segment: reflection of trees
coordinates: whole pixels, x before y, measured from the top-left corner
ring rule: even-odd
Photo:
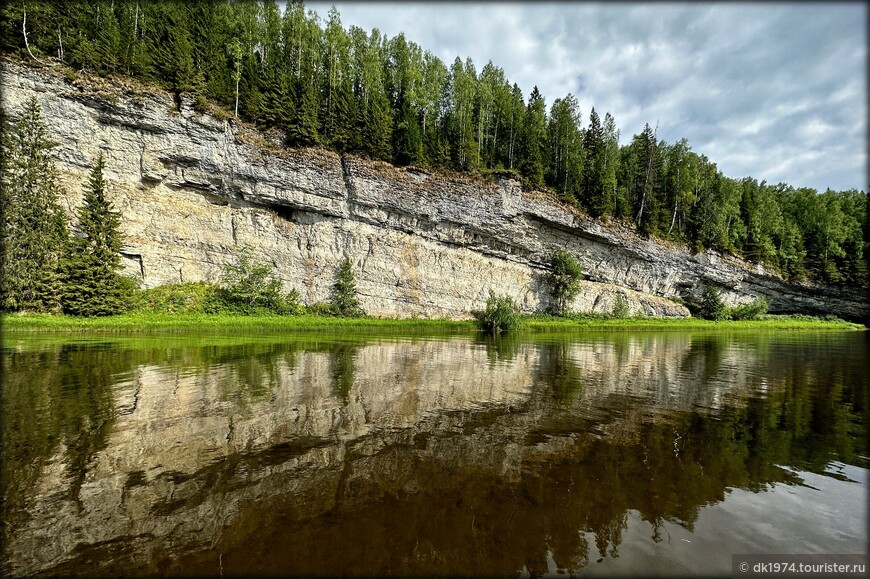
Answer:
[[[92,345],[57,346],[33,352],[5,351],[3,357],[3,452],[2,456],[3,488],[3,519],[9,527],[20,521],[45,464],[59,448],[63,449],[66,476],[69,480],[68,497],[77,502],[88,468],[96,453],[105,447],[108,433],[114,418],[115,397],[112,386],[129,373],[131,363],[130,352],[117,352],[109,345]]]
[[[727,336],[720,334],[703,334],[692,337],[689,347],[680,364],[680,369],[685,372],[692,372],[701,377],[705,382],[711,379],[719,372],[723,357],[727,351],[730,341]]]
[[[119,380],[121,374],[130,371],[130,352],[117,352],[109,344],[103,347],[66,345],[62,347],[58,359],[58,366],[61,370],[56,381],[51,384],[53,389],[52,399],[60,402],[51,406],[55,412],[54,418],[59,422],[60,439],[65,449],[67,471],[72,480],[69,492],[70,498],[79,501],[79,493],[89,466],[97,452],[105,448],[108,433],[114,418],[114,405],[113,387]]]
[[[540,367],[539,382],[549,386],[553,400],[559,405],[568,404],[578,397],[583,388],[582,371],[570,355],[570,342],[560,341],[540,345]]]
[[[354,383],[355,375],[355,370],[354,365],[357,352],[358,346],[343,344],[336,347],[332,350],[332,369],[334,388],[336,393],[344,405],[348,405],[350,398],[350,393]]]
[[[503,363],[513,361],[516,357],[520,350],[521,344],[520,338],[516,333],[506,332],[507,333],[487,334],[479,335],[474,342],[478,344],[483,344],[486,348],[487,355],[490,365],[495,365],[498,361]]]
[[[742,382],[712,411],[694,408],[690,401],[674,410],[672,405],[645,404],[638,396],[605,389],[608,413],[583,411],[602,409],[591,386],[583,393],[583,379],[569,339],[521,346],[540,349],[530,404],[508,409],[498,405],[439,413],[408,429],[378,429],[376,420],[355,453],[352,442],[334,442],[330,437],[252,449],[185,476],[183,481],[163,481],[199,489],[185,498],[158,504],[154,517],[200,517],[213,512],[211,501],[246,505],[219,544],[229,574],[235,555],[239,572],[260,573],[249,567],[254,560],[263,573],[292,569],[300,574],[337,574],[351,568],[368,576],[399,569],[410,574],[510,574],[523,567],[537,575],[546,571],[548,549],[560,568],[579,569],[597,558],[618,556],[631,510],[652,526],[652,541],[667,540],[666,522],[692,529],[702,507],[723,500],[728,487],[760,492],[774,483],[797,484],[801,479],[787,467],[822,473],[831,460],[867,466],[861,457],[867,444],[868,363],[862,349],[832,352],[829,358],[812,354],[813,345],[780,347],[774,338],[759,338],[764,347],[754,348],[748,338],[740,349],[724,336],[675,341],[658,334],[631,341],[627,336],[595,338],[604,344],[613,343],[620,364],[630,363],[635,342],[644,346],[643,356],[672,356],[681,362],[680,393],[710,389],[732,367],[740,367]],[[326,352],[335,393],[346,403],[358,381],[370,378],[358,354],[363,343],[328,339],[195,348],[196,351],[150,348],[125,353],[73,348],[4,354],[4,521],[10,512],[23,513],[25,494],[39,479],[39,466],[66,447],[65,459],[73,486],[103,445],[114,407],[111,388],[116,376],[146,359],[149,363],[232,378],[221,396],[236,401],[236,408],[266,395],[303,352]],[[334,444],[350,444],[328,467],[308,454]],[[516,359],[516,345],[501,354],[491,345],[495,361]],[[401,374],[411,387],[424,378],[414,370]],[[458,341],[450,355],[461,362],[466,341]],[[253,493],[259,477],[274,477]]]
[[[220,348],[207,358],[209,364],[198,371],[210,374],[214,373],[218,379],[218,385],[222,399],[233,402],[234,408],[245,416],[249,412],[249,403],[265,399],[279,384],[283,366],[291,372],[295,367],[297,358],[295,344],[277,343],[266,344],[247,344]]]

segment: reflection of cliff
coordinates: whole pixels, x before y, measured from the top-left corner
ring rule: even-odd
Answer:
[[[794,477],[776,464],[819,470],[834,457],[853,462],[861,442],[854,415],[866,408],[865,366],[839,362],[806,364],[806,351],[757,338],[750,349],[735,338],[651,334],[544,343],[473,343],[466,339],[305,344],[280,343],[220,348],[106,350],[97,376],[84,356],[73,361],[56,351],[5,353],[3,409],[39,415],[21,435],[4,419],[4,465],[20,465],[3,473],[18,501],[7,535],[6,570],[18,573],[70,571],[82,564],[101,574],[138,569],[144,572],[236,571],[261,572],[330,573],[350,568],[371,574],[402,568],[407,573],[482,573],[545,570],[548,548],[559,566],[573,568],[617,550],[626,514],[632,508],[656,527],[665,519],[692,526],[700,506],[723,499],[725,487],[757,488]],[[72,361],[83,374],[64,379]]]

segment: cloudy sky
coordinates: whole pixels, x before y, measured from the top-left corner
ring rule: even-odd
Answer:
[[[614,116],[624,145],[649,122],[669,144],[685,136],[694,151],[707,155],[728,176],[737,178],[749,175],[775,183],[783,181],[797,187],[867,190],[867,3],[646,3],[551,3],[498,2],[465,4],[409,2],[335,2],[346,30],[352,23],[368,31],[375,27],[391,37],[405,31],[406,37],[440,57],[449,66],[457,56],[472,58],[478,73],[489,60],[504,69],[508,79],[521,87],[526,98],[536,84],[549,104],[571,92],[578,98],[585,125],[592,105],[602,115],[609,110]],[[332,2],[305,2],[325,19]]]

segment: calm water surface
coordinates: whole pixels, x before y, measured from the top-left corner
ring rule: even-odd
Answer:
[[[669,333],[595,333],[488,341],[466,336],[429,337],[297,335],[118,337],[72,341],[7,334],[2,355],[3,570],[5,575],[279,574],[448,575],[643,574],[731,574],[731,553],[862,553],[867,551],[868,427],[870,360],[867,332]]]

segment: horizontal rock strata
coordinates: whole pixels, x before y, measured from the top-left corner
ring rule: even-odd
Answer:
[[[250,247],[255,258],[272,263],[286,290],[297,288],[306,304],[329,300],[338,265],[346,256],[353,263],[362,307],[374,316],[463,318],[484,307],[489,291],[512,297],[525,312],[550,308],[547,262],[554,249],[563,248],[577,256],[586,272],[581,291],[571,306],[581,311],[610,312],[619,294],[626,299],[630,312],[656,316],[687,316],[686,308],[668,298],[698,294],[704,282],[714,284],[730,306],[766,296],[772,312],[832,313],[850,319],[870,319],[868,298],[857,290],[790,284],[760,267],[708,252],[696,255],[589,220],[545,193],[522,191],[519,182],[506,176],[487,182],[460,175],[405,168],[323,150],[290,150],[244,125],[196,111],[190,99],[122,83],[74,77],[49,68],[35,69],[5,60],[2,73],[3,107],[13,122],[27,99],[36,96],[57,146],[54,152],[65,188],[64,203],[71,216],[82,197],[82,185],[100,150],[105,154],[109,196],[122,217],[124,267],[146,287],[169,283],[219,279],[224,264],[233,262],[242,247]]]

